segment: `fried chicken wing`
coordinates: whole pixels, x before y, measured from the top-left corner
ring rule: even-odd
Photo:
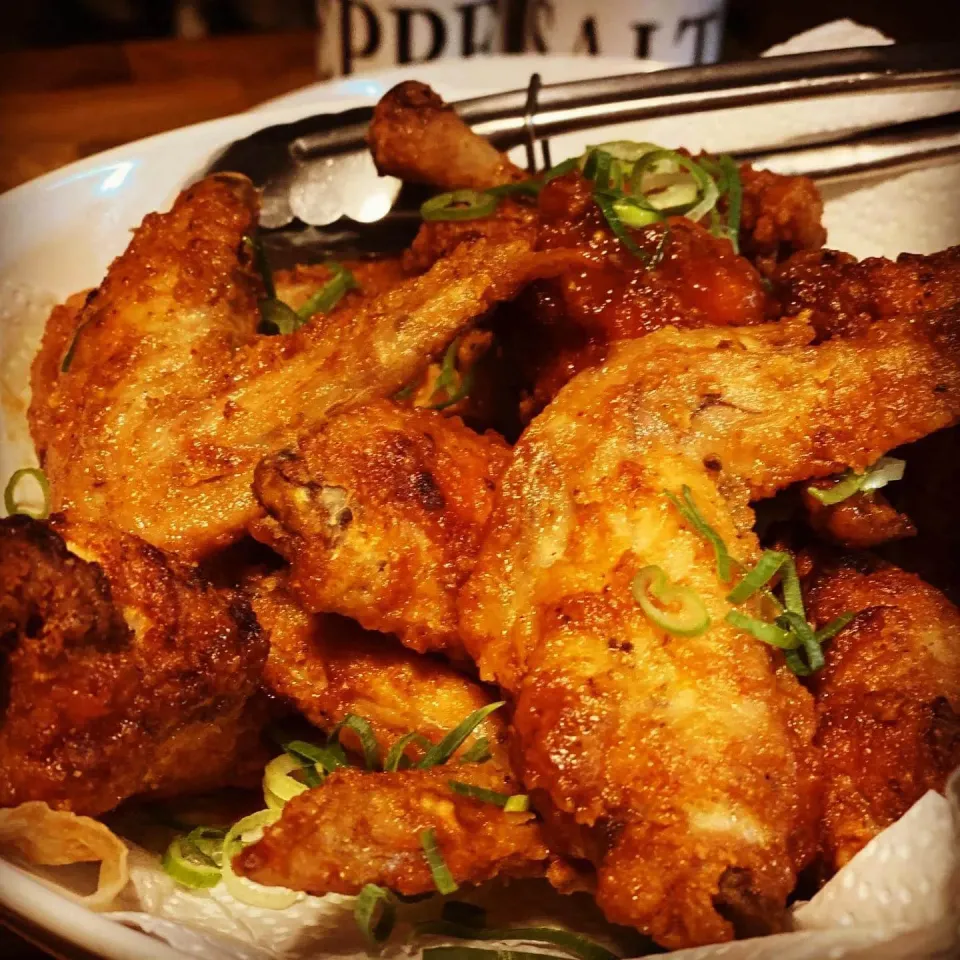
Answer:
[[[578,375],[525,431],[504,476],[478,563],[461,596],[463,638],[484,679],[498,681],[514,698],[515,753],[527,789],[545,793],[553,807],[594,835],[598,903],[611,921],[634,925],[670,948],[730,939],[746,902],[774,929],[796,872],[813,855],[815,813],[812,702],[772,649],[726,622],[728,585],[720,580],[711,548],[664,495],[688,485],[697,508],[739,561],[750,567],[759,553],[748,502],[802,479],[868,465],[889,448],[955,421],[960,415],[960,364],[954,316],[942,331],[893,322],[860,341],[836,340],[811,348],[812,329],[791,323],[740,329],[666,330],[618,346],[603,367]],[[695,591],[710,620],[709,628],[694,636],[673,635],[646,617],[630,589],[636,573],[649,565],[660,566],[672,584]]]
[[[18,516],[0,520],[0,636],[4,637],[2,667],[3,718],[0,722],[0,807],[37,799],[81,814],[100,815],[132,795],[182,793],[256,781],[265,760],[258,733],[266,719],[263,705],[254,700],[267,651],[266,641],[244,600],[219,593],[201,583],[189,569],[136,538],[60,518],[49,525]]]
[[[811,678],[818,718],[817,741],[822,750],[824,802],[823,855],[828,869],[839,869],[871,839],[905,813],[927,790],[943,790],[947,776],[960,764],[960,612],[941,593],[916,576],[890,566],[851,560],[819,566],[804,588],[811,617],[820,625],[846,612],[856,613],[855,619],[826,648],[826,667]]]
[[[367,136],[368,144],[380,174],[396,176],[406,181],[422,183],[448,189],[465,188],[482,189],[524,179],[528,175],[482,138],[476,135],[442,99],[427,85],[414,81],[404,81],[387,92],[376,105]]]
[[[297,433],[321,423],[332,410],[356,406],[398,390],[469,323],[496,302],[513,296],[530,279],[555,273],[570,261],[570,254],[533,253],[524,242],[464,245],[423,274],[364,302],[286,336],[257,335],[259,283],[251,268],[245,236],[256,221],[256,194],[249,180],[218,174],[184,190],[169,213],[149,215],[81,313],[71,364],[48,395],[34,396],[33,405],[50,425],[44,459],[56,506],[95,522],[107,521],[162,548],[193,558],[236,540],[259,510],[249,489],[255,464],[266,454],[289,445]]]
[[[471,570],[492,505],[497,480],[510,454],[504,442],[493,434],[478,435],[457,419],[432,410],[405,409],[385,400],[329,419],[316,432],[301,437],[298,446],[266,458],[256,469],[253,490],[268,516],[250,526],[252,533],[291,562],[290,587],[309,611],[347,614],[369,629],[397,634],[404,644],[418,651],[435,650],[463,658],[457,623],[456,594]]]
[[[256,579],[249,589],[253,608],[259,622],[269,636],[270,650],[263,677],[267,688],[291,701],[308,720],[328,733],[350,713],[367,719],[384,750],[413,730],[435,743],[473,712],[491,702],[491,692],[439,660],[419,655],[402,647],[395,638],[367,631],[351,620],[334,615],[310,615],[289,592],[285,574]],[[506,724],[499,711],[488,716],[467,739],[462,750],[470,749],[481,736],[489,742],[492,761],[506,770]],[[406,753],[415,759],[422,748],[412,743]]]
[[[436,886],[420,839],[424,830],[434,830],[437,846],[456,883],[477,884],[497,876],[542,876],[548,854],[533,813],[508,813],[496,805],[454,793],[448,781],[455,780],[502,793],[512,793],[512,782],[489,764],[466,763],[374,775],[357,770],[339,770],[320,786],[293,799],[284,807],[282,819],[266,830],[262,839],[239,854],[233,862],[238,872],[260,883],[285,886],[319,895],[331,892],[356,895],[369,882],[409,895],[435,892]]]

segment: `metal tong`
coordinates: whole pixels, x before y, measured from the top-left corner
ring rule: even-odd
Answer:
[[[536,172],[538,146],[545,166],[550,166],[549,136],[631,121],[795,100],[894,91],[960,89],[960,42],[881,46],[802,54],[547,85],[534,73],[527,88],[458,102],[453,105],[467,124],[502,150],[524,145],[530,172]],[[376,247],[378,235],[389,248],[401,243],[399,233],[407,237],[423,192],[377,174],[364,142],[373,108],[365,107],[268,127],[229,146],[208,171],[236,170],[248,174],[263,190],[261,226],[276,229],[298,221],[320,227],[330,247],[360,243]],[[782,172],[803,173],[824,180],[932,163],[960,153],[960,116],[955,114],[875,130],[854,139],[811,136],[800,147],[775,144],[737,156]],[[869,160],[848,148],[870,143]],[[317,244],[316,230],[302,242]]]

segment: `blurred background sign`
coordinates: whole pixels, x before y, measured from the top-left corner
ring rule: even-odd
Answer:
[[[528,0],[524,26],[524,49],[530,52],[561,54],[581,54],[649,59],[676,64],[694,64],[714,62],[719,59],[723,34],[725,0],[577,0]]]
[[[440,59],[488,55],[504,51],[504,0],[426,0],[419,2],[380,0],[318,0],[317,9],[319,31],[319,70],[322,75],[345,75],[373,69],[421,63]]]

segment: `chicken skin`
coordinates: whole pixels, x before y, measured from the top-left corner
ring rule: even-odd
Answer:
[[[802,479],[865,467],[890,448],[949,424],[960,416],[960,358],[955,317],[936,330],[909,323],[879,324],[871,336],[811,347],[812,328],[792,322],[741,329],[666,330],[618,345],[604,366],[576,377],[523,434],[504,476],[477,566],[462,593],[461,631],[484,679],[496,681],[514,697],[515,754],[527,789],[592,834],[598,903],[611,921],[636,926],[669,948],[728,940],[743,924],[744,905],[774,927],[800,867],[814,855],[816,813],[813,703],[775,651],[727,622],[729,584],[721,580],[709,541],[695,530],[666,495],[687,488],[702,517],[743,565],[751,567],[759,555],[749,503]],[[639,570],[658,565],[672,585],[694,591],[710,621],[691,637],[673,634],[645,615],[630,587]],[[757,594],[740,611],[760,617]]]
[[[256,783],[266,757],[258,736],[267,716],[256,696],[267,644],[246,601],[208,588],[187,568],[136,538],[56,517],[49,525],[19,516],[0,520],[0,633],[4,638],[2,666],[4,714],[0,727],[0,807],[36,800],[86,815],[102,814],[133,795],[199,792],[225,785]]]
[[[476,317],[538,276],[551,275],[571,260],[571,254],[533,253],[523,241],[463,246],[419,277],[399,283],[358,306],[284,336],[257,335],[259,285],[244,238],[256,222],[257,198],[251,182],[232,174],[209,177],[183,192],[169,213],[149,215],[78,316],[77,335],[51,393],[33,397],[34,417],[46,439],[41,454],[53,490],[54,507],[94,522],[108,522],[163,549],[194,559],[236,540],[259,511],[250,489],[254,467],[263,456],[290,445],[297,433],[321,423],[332,410],[357,406],[400,389]]]
[[[329,419],[318,431],[302,437],[296,447],[267,457],[255,470],[254,491],[267,516],[251,525],[251,533],[290,561],[290,588],[309,611],[349,615],[367,628],[396,634],[404,644],[418,651],[440,651],[464,659],[457,623],[456,594],[471,570],[492,506],[496,484],[510,454],[504,442],[494,434],[478,435],[457,419],[433,410],[403,409],[386,400]]]
[[[818,718],[816,742],[822,751],[824,802],[822,853],[828,871],[839,869],[871,839],[905,813],[929,789],[942,791],[948,775],[960,765],[960,612],[941,593],[916,576],[893,567],[851,558],[842,563],[819,566],[805,584],[808,611],[819,625],[847,611],[857,616],[826,648],[826,667],[811,678]]]
[[[451,780],[502,793],[513,793],[513,783],[491,763],[453,763],[428,769],[373,774],[353,769],[336,771],[321,786],[295,797],[285,806],[281,820],[267,829],[262,839],[240,853],[233,862],[237,872],[266,885],[279,885],[320,895],[326,893],[357,894],[367,882],[384,886],[405,895],[432,893],[437,889],[420,839],[424,831],[432,829],[439,850],[456,884],[477,884],[496,877],[543,875],[548,852],[532,812],[508,813],[497,805],[453,792]]]
[[[310,722],[328,733],[350,713],[367,719],[384,751],[413,730],[435,744],[466,717],[492,701],[491,692],[437,659],[424,657],[402,647],[395,638],[363,630],[357,623],[334,615],[310,615],[289,592],[285,574],[254,579],[247,591],[258,620],[269,637],[270,651],[264,671],[264,684],[274,693],[289,700]],[[506,769],[507,728],[501,710],[488,716],[463,744],[463,751],[475,746],[481,737],[486,739],[493,761]],[[423,752],[421,745],[412,742],[405,754],[416,760]]]

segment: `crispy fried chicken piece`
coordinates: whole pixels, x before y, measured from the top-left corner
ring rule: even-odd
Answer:
[[[960,764],[960,612],[941,593],[916,576],[893,567],[848,560],[844,563],[818,567],[805,586],[809,614],[819,626],[848,611],[857,617],[826,648],[826,667],[811,678],[818,716],[817,743],[822,748],[825,807],[823,825],[823,855],[829,870],[839,869],[872,838],[903,815],[927,790],[943,790],[947,776]]]
[[[828,505],[820,502],[804,489],[801,496],[811,527],[822,537],[830,542],[853,549],[868,549],[891,541],[916,536],[916,527],[908,516],[897,511],[882,494],[875,492],[859,492],[836,504]],[[810,486],[830,487],[832,481],[817,481]]]
[[[367,136],[368,144],[378,170],[382,175],[392,175],[406,181],[422,183],[448,189],[461,188],[481,189],[524,179],[528,175],[482,138],[476,135],[429,86],[415,81],[404,81],[388,91],[376,105]]]
[[[218,174],[184,190],[169,213],[149,215],[80,316],[81,330],[70,370],[58,378],[52,395],[33,398],[53,411],[45,462],[56,506],[95,522],[107,521],[160,547],[194,558],[235,541],[259,510],[249,489],[255,464],[266,454],[289,445],[296,433],[322,422],[333,408],[345,409],[397,391],[465,326],[496,302],[511,297],[530,279],[554,273],[570,260],[570,254],[532,253],[522,241],[493,246],[481,242],[460,248],[421,277],[409,280],[362,304],[286,336],[257,336],[259,286],[243,238],[256,221],[256,191],[246,178]]]
[[[418,731],[435,743],[474,711],[491,702],[490,692],[441,661],[419,655],[402,647],[395,638],[365,630],[353,621],[333,615],[311,615],[289,592],[285,574],[255,579],[249,588],[252,606],[261,625],[269,637],[270,651],[264,672],[264,684],[275,693],[290,700],[311,723],[329,732],[350,713],[367,718],[384,751],[409,732]],[[486,718],[464,744],[463,751],[471,748],[481,736],[488,740],[493,761],[507,770],[505,721],[499,710]],[[418,758],[423,749],[412,743],[405,753],[412,758]]]
[[[822,224],[823,202],[816,184],[804,176],[786,176],[752,168],[748,163],[739,167],[743,194],[742,199],[740,234],[740,249],[765,275],[769,275],[778,263],[797,251],[818,251],[826,240],[826,231]]]
[[[0,520],[0,622],[3,713],[0,722],[0,807],[37,799],[81,814],[98,815],[133,795],[198,791],[257,780],[265,758],[259,743],[259,729],[266,720],[263,705],[254,700],[267,650],[265,640],[245,600],[217,592],[200,582],[190,569],[136,538],[56,517],[49,525],[19,516]]]
[[[960,358],[954,329],[938,333],[909,323],[887,324],[872,337],[810,347],[811,328],[787,323],[744,329],[665,330],[618,346],[602,368],[578,375],[526,430],[501,481],[494,513],[474,572],[461,594],[463,639],[486,680],[495,680],[515,698],[515,755],[528,790],[545,792],[556,809],[595,834],[598,902],[610,921],[634,925],[670,948],[730,939],[742,918],[729,919],[739,903],[753,903],[749,926],[775,927],[796,874],[814,851],[813,712],[809,696],[781,664],[780,653],[726,623],[728,585],[720,581],[709,542],[696,533],[663,494],[689,484],[696,505],[739,561],[750,566],[759,554],[749,503],[796,481],[872,464],[883,452],[960,418]],[[693,637],[673,636],[650,621],[632,596],[631,580],[646,565],[659,565],[673,583],[695,591],[711,618],[707,631]]]
[[[515,785],[491,764],[446,764],[432,769],[370,774],[354,769],[337,771],[319,787],[297,796],[285,806],[281,820],[267,829],[262,839],[239,854],[233,862],[237,872],[266,885],[281,885],[319,895],[331,892],[356,895],[369,882],[409,895],[434,892],[435,884],[421,842],[422,831],[433,829],[440,853],[457,884],[477,884],[497,876],[542,876],[548,854],[533,813],[508,813],[494,804],[455,794],[448,784],[451,779],[510,794]]]
[[[256,469],[253,491],[268,515],[251,525],[251,533],[290,561],[290,588],[309,611],[347,614],[369,629],[397,634],[405,645],[421,652],[431,650],[464,657],[457,627],[456,594],[471,570],[492,505],[497,480],[510,454],[504,442],[494,434],[476,435],[458,419],[430,410],[405,409],[385,400],[327,420],[316,432],[301,437],[297,447],[266,458]]]
[[[810,310],[810,320],[822,340],[832,336],[850,336],[867,331],[877,320],[932,314],[960,303],[960,246],[929,255],[901,254],[895,262],[884,258],[869,258],[859,262],[850,254],[829,250],[796,254],[780,266],[773,276],[777,294],[786,316]]]

